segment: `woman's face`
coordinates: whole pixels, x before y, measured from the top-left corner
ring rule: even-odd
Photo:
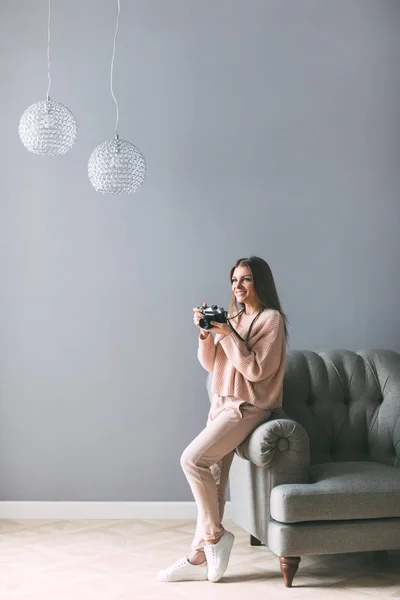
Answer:
[[[252,273],[250,268],[247,266],[239,266],[235,268],[232,277],[232,290],[236,298],[237,302],[254,306],[259,304],[259,300],[255,291]]]

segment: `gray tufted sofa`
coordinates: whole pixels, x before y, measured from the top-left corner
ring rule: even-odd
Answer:
[[[288,351],[285,376],[283,408],[273,412],[270,419],[255,429],[236,451],[230,478],[232,520],[251,534],[252,544],[263,543],[279,557],[286,586],[290,587],[302,555],[326,554],[400,549],[400,353],[383,350],[353,352],[344,350],[331,350],[318,353],[307,351]]]

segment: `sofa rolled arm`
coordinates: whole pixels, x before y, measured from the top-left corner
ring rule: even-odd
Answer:
[[[287,474],[292,473],[297,474],[296,479],[304,480],[310,465],[310,446],[309,437],[306,431],[299,423],[290,419],[279,418],[265,422],[256,428],[237,449],[236,453],[242,458],[248,460],[258,467],[271,469]]]

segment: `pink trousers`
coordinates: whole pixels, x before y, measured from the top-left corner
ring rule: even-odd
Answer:
[[[260,424],[267,420],[272,411],[258,408],[233,397],[223,397],[214,395],[212,399],[206,426],[184,451],[181,458],[181,465],[192,491],[198,510],[196,533],[192,543],[192,549],[202,549],[207,541],[220,539],[225,531],[222,525],[229,472],[234,455],[235,448]]]

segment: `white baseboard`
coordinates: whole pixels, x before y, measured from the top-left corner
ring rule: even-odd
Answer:
[[[81,502],[60,502],[0,501],[0,519],[38,519],[49,520],[58,519],[62,520],[77,519],[109,519],[113,520],[128,519],[196,519],[197,509],[194,502]],[[225,517],[230,519],[230,502],[226,502]]]

